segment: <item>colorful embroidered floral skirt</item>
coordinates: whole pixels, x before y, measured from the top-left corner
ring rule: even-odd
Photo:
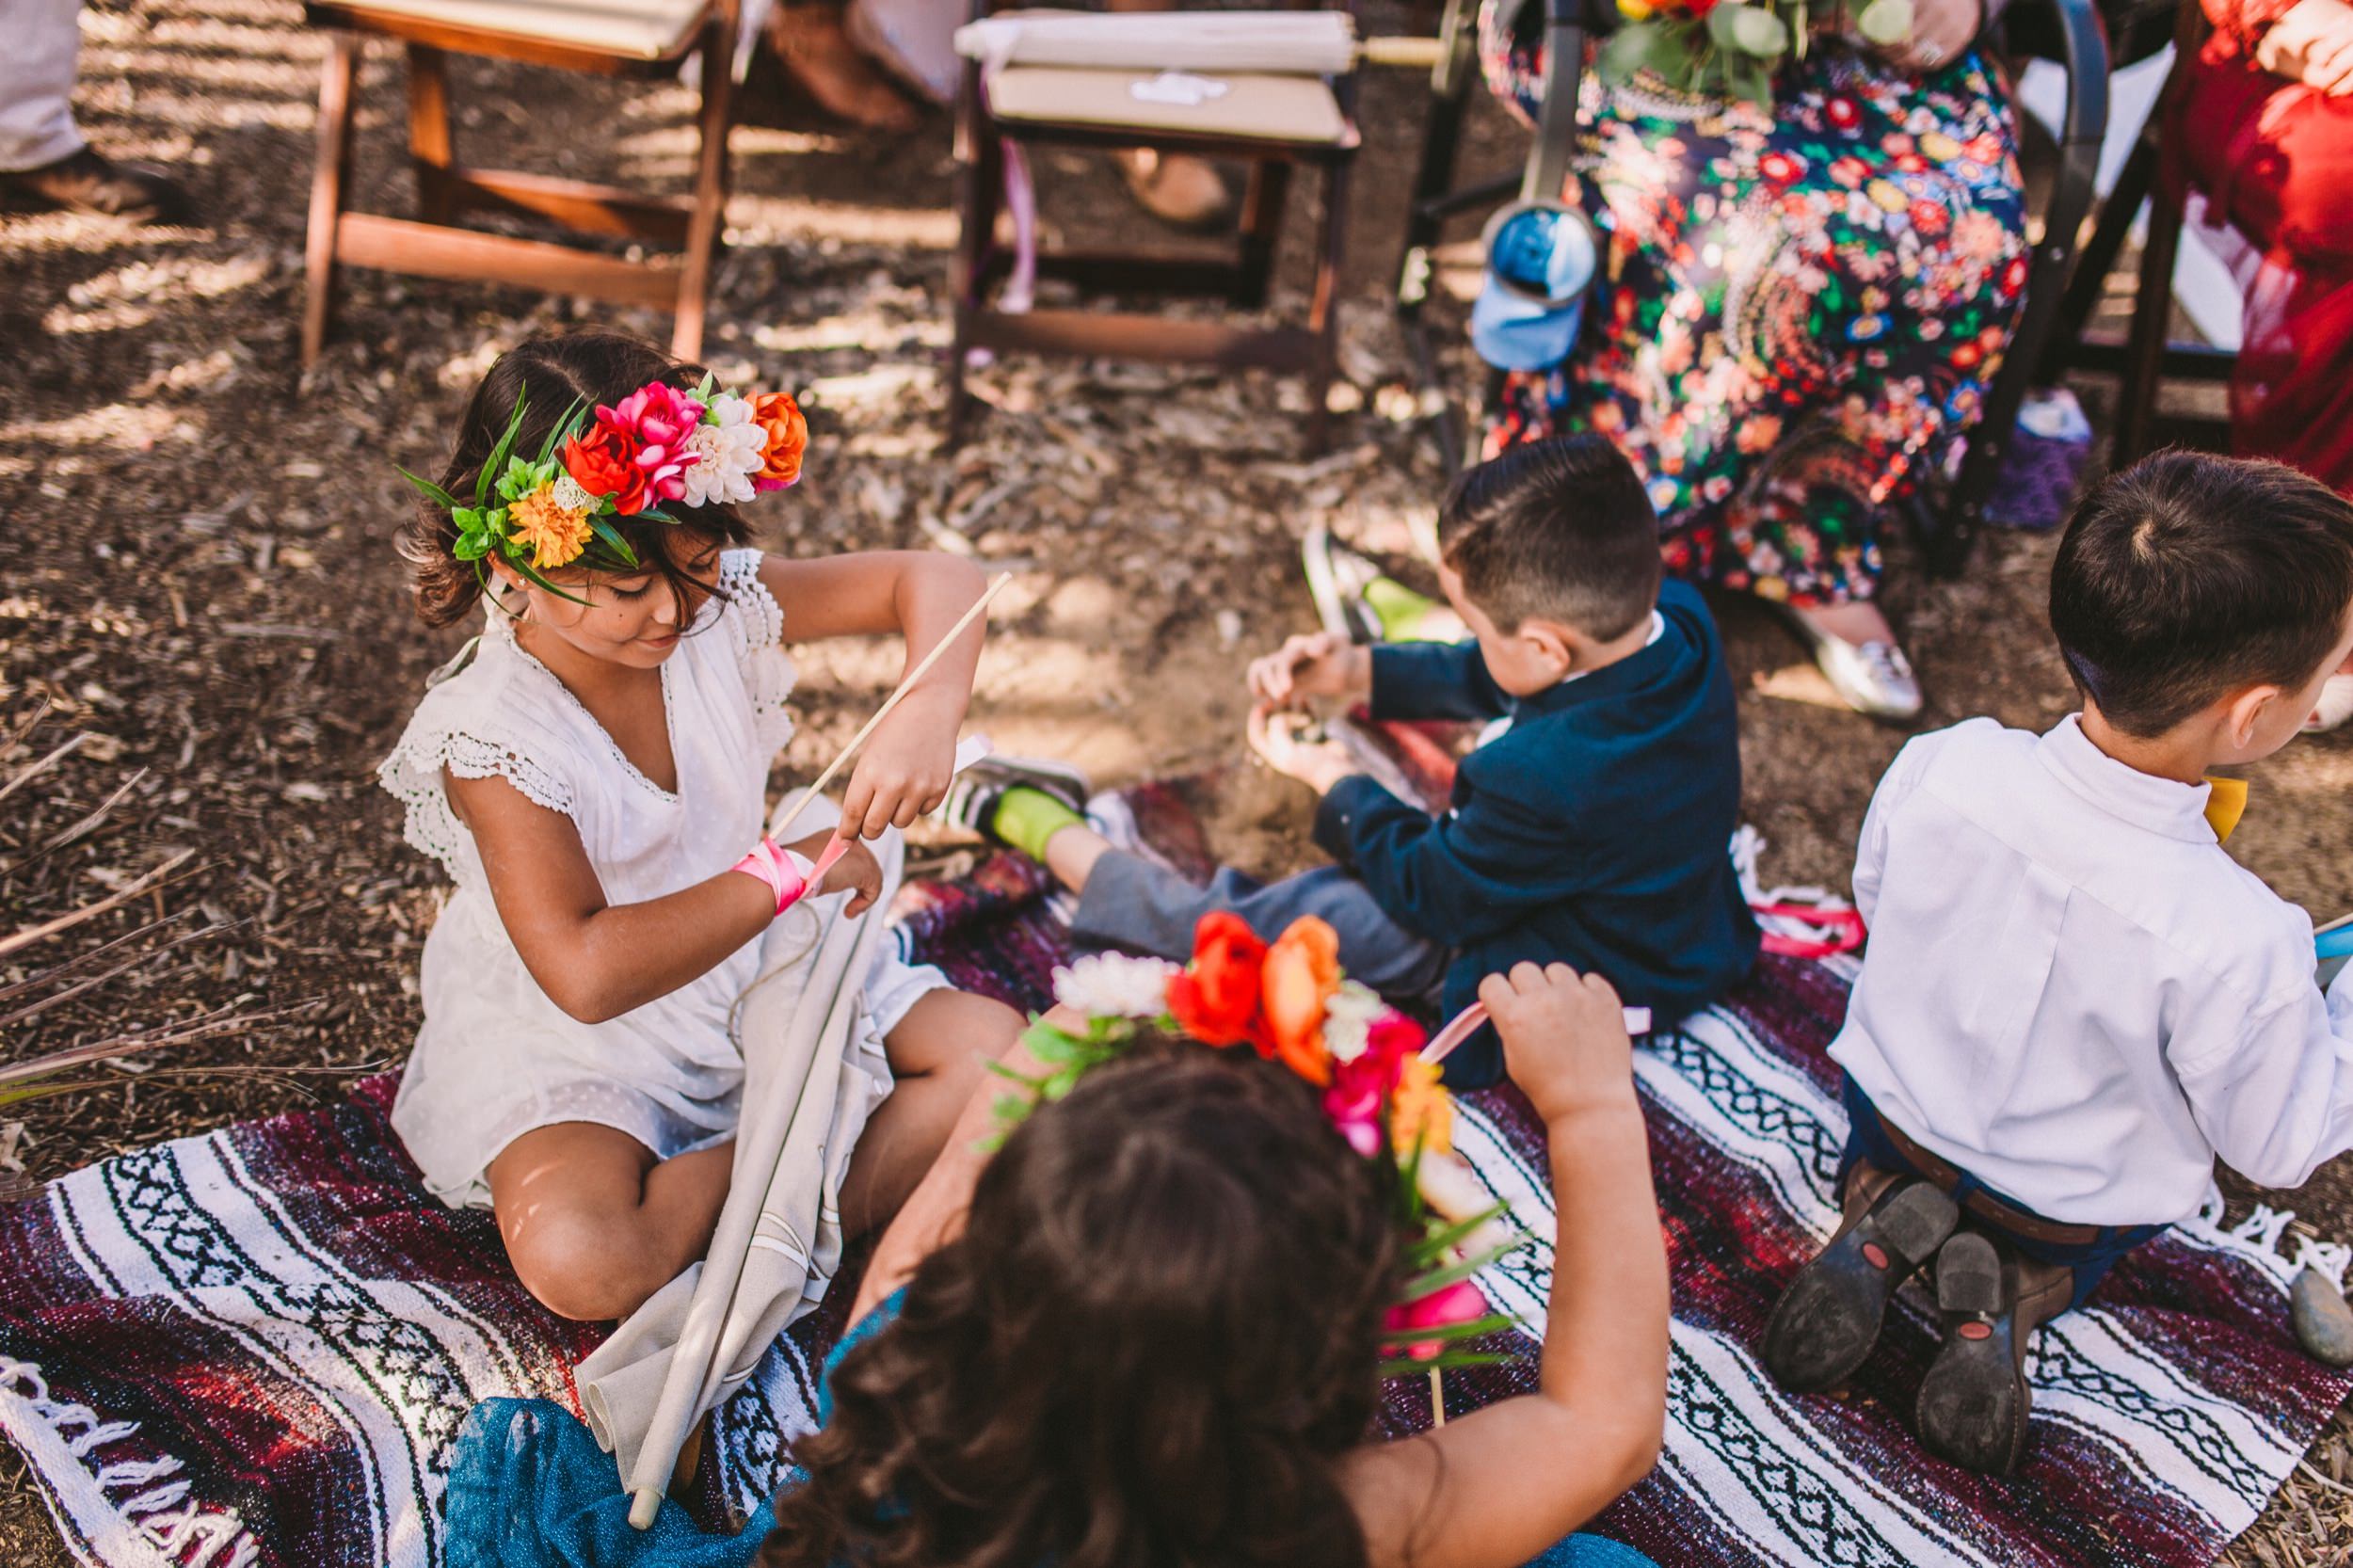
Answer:
[[[1902,72],[1834,42],[1817,42],[1805,62],[1783,72],[1771,110],[1689,99],[1643,84],[1607,89],[1586,71],[1582,121],[1596,132],[1565,192],[1605,230],[1605,269],[1577,349],[1555,370],[1509,376],[1486,436],[1487,453],[1566,430],[1609,434],[1643,471],[1657,512],[1670,571],[1802,604],[1869,597],[1880,570],[1881,517],[1933,469],[1954,459],[2007,344],[2027,273],[2023,200],[2007,104],[1976,53],[1933,77]],[[1497,95],[1532,117],[1540,95],[1542,55],[1482,27],[1481,58]]]

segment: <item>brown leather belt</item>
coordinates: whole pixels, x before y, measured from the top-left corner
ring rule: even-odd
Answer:
[[[2053,1221],[2009,1204],[1978,1187],[1960,1202],[1963,1208],[2009,1232],[2033,1241],[2058,1246],[2087,1246],[2104,1240],[2104,1227]],[[1880,1128],[1891,1144],[1925,1177],[1949,1194],[1956,1191],[1964,1173],[1915,1141],[1881,1114],[1878,1114]]]

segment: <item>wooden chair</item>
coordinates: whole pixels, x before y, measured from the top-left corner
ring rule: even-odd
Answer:
[[[1245,134],[1193,135],[1073,119],[999,115],[990,103],[979,63],[968,61],[958,110],[961,234],[951,270],[955,326],[949,377],[948,442],[953,448],[967,433],[973,399],[966,384],[967,360],[975,351],[1098,356],[1269,370],[1305,376],[1310,396],[1308,446],[1320,453],[1328,440],[1327,399],[1337,368],[1337,285],[1348,177],[1360,138],[1353,115],[1354,73],[1337,78],[1329,88],[1338,129],[1329,139],[1310,141]],[[1036,275],[1105,290],[1223,297],[1239,310],[1258,309],[1265,303],[1293,168],[1306,165],[1321,170],[1323,198],[1313,291],[1305,326],[1251,327],[1123,312],[1048,309],[1005,311],[991,304],[993,286],[1009,272],[1014,258],[995,241],[998,216],[1004,206],[1004,143],[1148,150],[1250,164],[1233,251],[1228,258],[1179,256],[1145,249],[1040,250]],[[990,0],[972,0],[974,21],[990,13]]]
[[[333,33],[323,73],[308,240],[302,359],[306,368],[318,359],[329,326],[338,266],[354,265],[444,279],[494,280],[676,312],[672,350],[683,359],[698,358],[726,195],[737,0],[306,0],[306,20]],[[600,75],[655,77],[674,74],[690,53],[701,57],[700,146],[691,196],[652,196],[580,181],[462,165],[455,159],[446,59],[452,54],[489,56]],[[399,40],[407,53],[410,157],[418,184],[419,216],[415,220],[347,211],[355,76],[362,42],[370,37]],[[467,210],[525,214],[589,233],[653,242],[668,250],[643,260],[456,226],[452,217]]]
[[[2156,449],[2164,436],[2188,435],[2203,445],[2227,445],[2228,422],[2188,413],[2160,419],[2159,393],[2168,380],[2212,384],[2229,381],[2237,363],[2234,350],[2169,339],[2173,280],[2185,221],[2183,206],[2169,194],[2164,135],[2169,109],[2206,39],[2207,23],[2198,0],[2179,0],[2173,18],[2174,62],[2162,93],[2102,209],[2060,310],[2061,328],[2043,372],[2052,380],[2069,370],[2118,376],[2120,395],[2109,465],[2118,470]],[[2133,314],[2123,342],[2092,338],[2086,329],[2145,202],[2149,214],[2135,286]]]

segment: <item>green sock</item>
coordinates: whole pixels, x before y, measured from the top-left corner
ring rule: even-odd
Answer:
[[[1012,786],[1000,797],[989,824],[994,833],[1018,851],[1043,863],[1049,840],[1065,827],[1084,825],[1084,819],[1063,801],[1042,790],[1028,786]]]
[[[1433,601],[1392,579],[1382,577],[1369,582],[1362,591],[1363,600],[1381,625],[1385,641],[1408,642],[1423,640],[1419,635],[1422,622],[1434,606]]]

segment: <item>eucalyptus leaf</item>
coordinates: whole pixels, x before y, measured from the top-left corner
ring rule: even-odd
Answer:
[[[1767,7],[1744,4],[1720,4],[1707,17],[1709,36],[1730,54],[1770,59],[1788,52],[1791,31],[1780,16]],[[1732,62],[1726,61],[1728,75]]]
[[[1871,0],[1857,16],[1857,29],[1865,40],[1882,48],[1898,46],[1910,40],[1914,28],[1914,10],[1912,0]]]
[[[1645,70],[1664,78],[1672,84],[1681,85],[1689,82],[1693,61],[1690,34],[1697,30],[1689,25],[1655,20],[1631,24],[1609,36],[1597,56],[1596,68],[1605,81],[1625,82]]]

